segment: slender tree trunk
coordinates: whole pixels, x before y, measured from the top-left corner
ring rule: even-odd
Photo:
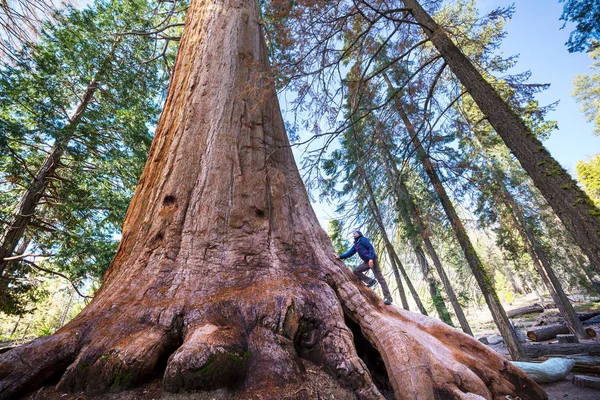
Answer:
[[[299,399],[329,397],[344,399],[383,399],[382,392],[392,390],[397,399],[504,399],[507,395],[528,400],[548,398],[539,386],[501,356],[478,341],[434,319],[386,305],[368,289],[335,256],[334,249],[315,216],[289,146],[270,73],[257,1],[191,1],[165,105],[146,165],[123,225],[123,237],[103,284],[90,304],[77,316],[52,336],[41,338],[0,355],[0,399],[34,389],[52,377],[61,375],[58,390],[100,392],[134,386],[155,375],[157,366],[166,360],[162,386],[168,391],[199,390],[212,398]]]
[[[520,342],[499,300],[492,282],[476,252],[460,219],[442,184],[437,172],[422,146],[414,128],[397,96],[394,100],[398,112],[406,127],[418,156],[446,213],[457,238],[463,250],[466,259],[480,288],[497,326],[506,344],[512,359],[516,361],[522,359],[524,355]]]
[[[422,248],[421,245],[412,238],[409,239],[414,250],[424,278],[427,281],[430,294],[433,304],[441,320],[451,326],[454,326],[449,312],[447,308],[437,282],[430,268]]]
[[[431,259],[444,287],[445,292],[452,306],[463,332],[473,336],[473,334],[467,319],[453,289],[436,250],[431,241],[428,228],[426,223],[421,216],[420,212],[413,200],[398,170],[388,149],[382,147],[381,145],[380,150],[385,157],[384,164],[389,182],[395,182],[395,191],[397,212],[401,215],[406,215],[401,211],[401,200],[406,206],[414,224],[421,237]],[[389,81],[384,72],[384,76],[390,85]],[[410,220],[404,222],[409,226]],[[393,173],[389,168],[393,168]]]
[[[533,181],[590,261],[595,271],[600,272],[600,211],[567,171],[553,158],[542,144],[531,132],[524,123],[486,80],[443,30],[421,6],[417,0],[402,0],[420,26],[460,81],[465,87],[495,130],[531,177]]]
[[[526,249],[530,255],[534,265],[557,307],[572,333],[576,335],[579,339],[586,339],[588,336],[583,327],[564,291],[561,284],[554,271],[541,245],[538,241],[525,218],[523,211],[521,207],[509,191],[504,182],[504,176],[502,172],[495,162],[491,159],[487,157],[486,162],[492,172],[492,176],[499,189],[500,200],[506,209],[513,223],[522,239]],[[474,135],[473,140],[478,149],[485,151],[484,147]]]
[[[22,315],[19,315],[17,320],[9,336],[10,337],[12,337],[16,332],[20,322],[22,318]]]
[[[13,255],[14,250],[34,215],[36,208],[48,185],[60,164],[61,158],[70,141],[73,134],[81,122],[90,103],[94,97],[96,91],[113,58],[121,38],[117,38],[113,43],[111,50],[101,63],[95,76],[89,83],[75,110],[68,120],[63,129],[63,136],[56,140],[52,148],[39,168],[35,176],[20,200],[18,205],[0,238],[0,278],[3,274],[7,263],[5,259]]]
[[[384,225],[382,216],[376,201],[372,185],[366,174],[362,165],[358,164],[357,168],[369,194],[369,206],[383,238],[387,249],[393,263],[392,266],[396,267],[400,270],[410,292],[420,312],[424,315],[428,315],[428,314],[416,290],[413,285],[388,236]],[[360,149],[356,149],[360,155],[361,159],[365,157],[364,156]],[[407,309],[408,305],[404,308]]]
[[[418,209],[414,203],[407,189],[404,181],[400,178],[398,185],[398,190],[401,197],[406,201],[409,211],[413,216],[417,230],[419,231],[425,245],[443,285],[449,300],[452,305],[462,330],[473,337],[473,334],[467,319],[453,289],[432,242],[428,233],[429,230]]]
[[[579,339],[586,339],[588,336],[583,327],[564,291],[561,283],[550,264],[541,245],[540,245],[528,224],[519,206],[504,186],[506,200],[512,211],[511,215],[515,218],[527,249],[531,255],[535,267],[546,286],[552,298],[572,333],[576,335]]]
[[[400,275],[399,271],[392,253],[393,253],[393,246],[389,246],[386,242],[386,250],[397,286],[401,300],[402,308],[409,311],[409,306]]]
[[[405,269],[398,256],[387,234],[379,208],[375,200],[373,189],[370,182],[367,178],[362,166],[358,166],[359,170],[369,194],[370,201],[369,202],[369,206],[375,219],[389,254],[394,264],[401,272],[412,296],[420,312],[424,315],[428,315],[426,310],[420,299],[418,294],[407,274]]]
[[[523,295],[527,293],[519,276],[514,272],[516,271],[511,271],[507,264],[502,263],[500,267],[502,273],[506,276],[510,283],[512,287],[514,292]],[[515,267],[517,266],[515,263]]]

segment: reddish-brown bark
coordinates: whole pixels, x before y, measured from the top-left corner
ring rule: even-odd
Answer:
[[[317,221],[290,151],[275,92],[268,79],[268,67],[256,0],[192,1],[168,96],[147,164],[123,226],[123,239],[101,289],[81,314],[53,335],[9,351],[0,357],[0,398],[7,398],[36,387],[58,376],[60,390],[98,392],[136,385],[149,377],[164,364],[164,388],[170,391],[228,389],[238,398],[302,399],[319,397],[305,366],[318,365],[345,395],[337,398],[381,399],[383,390],[392,388],[397,399],[505,399],[506,394],[527,399],[546,399],[541,388],[499,355],[472,338],[431,318],[386,306],[336,259],[329,239]]]

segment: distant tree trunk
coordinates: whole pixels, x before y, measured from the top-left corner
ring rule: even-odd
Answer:
[[[379,208],[375,200],[373,189],[369,180],[368,180],[363,168],[358,166],[359,171],[362,177],[369,194],[369,207],[371,208],[373,216],[378,226],[386,247],[391,258],[394,267],[398,267],[402,272],[402,274],[412,296],[420,312],[424,315],[428,315],[426,310],[421,301],[419,296],[407,274],[403,265],[400,260],[394,247],[388,237]],[[407,309],[408,305],[406,305],[405,309]]]
[[[102,62],[96,75],[89,83],[81,99],[63,129],[63,137],[56,141],[21,198],[17,207],[10,220],[4,228],[4,232],[0,236],[0,277],[2,277],[7,264],[6,258],[12,256],[17,245],[35,213],[36,208],[46,188],[60,164],[61,159],[75,131],[82,120],[88,106],[93,98],[106,69],[113,57],[120,39],[116,39],[109,54]]]
[[[397,268],[401,271],[408,288],[420,312],[424,315],[428,315],[428,314],[403,265],[399,258],[395,249],[388,237],[380,210],[376,200],[373,188],[371,182],[368,178],[364,169],[360,163],[357,164],[357,169],[363,181],[369,195],[368,205],[380,231],[392,263],[392,267],[397,281],[398,283],[400,278],[397,274]],[[363,152],[359,148],[355,148],[361,159],[365,156]],[[408,303],[404,304],[405,298],[403,301],[403,308],[408,309]],[[358,143],[356,136],[354,140]]]
[[[519,205],[514,200],[507,191],[507,193],[510,197],[509,203],[512,209],[513,215],[516,218],[520,228],[519,231],[524,235],[523,239],[527,249],[531,255],[536,269],[540,275],[552,298],[572,333],[576,335],[579,339],[586,339],[588,336],[585,331],[563,289],[561,284],[543,250],[524,217]]]
[[[195,390],[210,391],[210,397],[310,399],[329,397],[344,399],[383,399],[382,391],[392,390],[397,399],[504,399],[507,395],[526,399],[547,399],[542,389],[507,360],[474,339],[434,319],[386,305],[335,258],[334,249],[315,216],[290,149],[270,73],[257,0],[191,1],[165,105],[146,166],[124,222],[122,239],[103,284],[90,304],[76,317],[52,336],[41,338],[0,355],[0,398],[34,389],[52,377],[59,377],[58,390],[100,392],[134,386],[156,375],[155,367],[164,362],[163,387],[169,391]]]
[[[399,294],[401,300],[402,308],[406,310],[410,310],[409,307],[406,295],[400,274],[394,258],[392,253],[394,249],[386,243],[386,250],[390,264],[397,286]]]
[[[531,132],[524,123],[486,80],[443,30],[421,6],[417,0],[402,0],[405,5],[462,84],[468,91],[482,112],[531,178],[567,229],[573,236],[580,247],[589,259],[595,271],[600,272],[600,211],[567,171],[553,158],[542,144]]]
[[[16,332],[20,322],[22,318],[22,315],[19,315],[17,320],[9,336],[10,337],[12,337]]]
[[[384,157],[382,161],[389,181],[395,183],[395,201],[398,214],[404,216],[405,214],[401,209],[402,207],[401,202],[405,204],[408,210],[414,224],[422,239],[431,258],[441,280],[446,294],[455,312],[456,316],[463,331],[473,337],[473,334],[467,319],[452,287],[429,236],[427,226],[425,222],[421,217],[420,213],[413,201],[404,182],[388,149],[383,146],[379,146],[380,151]],[[405,220],[405,224],[411,225],[410,217],[409,220]]]
[[[438,284],[430,268],[422,248],[412,237],[409,241],[410,241],[418,261],[424,278],[428,282],[428,287],[433,304],[441,320],[451,326],[454,326],[451,317],[439,288]]]
[[[514,292],[523,295],[527,293],[520,278],[515,270],[511,271],[507,264],[501,263],[500,270],[502,274],[506,276],[511,285]],[[514,263],[516,268],[518,268],[518,264]]]
[[[521,360],[524,354],[519,340],[499,300],[492,282],[473,246],[463,225],[432,163],[421,144],[420,140],[399,99],[394,97],[396,108],[411,138],[418,157],[421,161],[424,169],[429,178],[450,222],[456,236],[462,248],[467,261],[490,310],[493,318],[506,344],[512,359],[516,361]]]
[[[384,157],[383,163],[389,181],[394,182],[395,188],[395,201],[398,214],[403,216],[406,225],[410,226],[414,226],[420,235],[437,272],[440,277],[445,292],[454,310],[462,330],[473,337],[473,334],[467,319],[452,287],[436,251],[431,241],[428,226],[421,216],[420,211],[414,202],[398,169],[388,149],[380,145],[379,148]],[[391,82],[384,71],[384,77],[388,85],[391,86]],[[409,216],[402,209],[402,204],[407,209]]]
[[[531,256],[534,266],[538,272],[550,294],[571,332],[576,335],[579,339],[589,338],[582,325],[564,291],[561,283],[557,277],[541,245],[535,236],[526,219],[520,204],[515,199],[509,191],[504,182],[504,174],[495,162],[491,159],[487,157],[486,161],[488,166],[492,172],[492,177],[499,189],[499,199],[503,204],[507,211],[521,237],[527,251]],[[473,136],[473,141],[478,148],[485,151],[484,147],[480,142],[477,137]]]

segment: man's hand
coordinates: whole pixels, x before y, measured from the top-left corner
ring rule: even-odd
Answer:
[[[373,259],[369,260],[368,264],[369,266],[369,268],[373,268],[374,264],[373,260],[371,260]]]
[[[340,260],[341,259],[339,255],[336,254],[335,257],[336,259]]]

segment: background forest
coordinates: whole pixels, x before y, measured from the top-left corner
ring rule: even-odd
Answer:
[[[572,330],[582,332],[573,310],[600,299],[600,266],[588,258],[580,240],[567,230],[538,188],[436,48],[424,37],[417,24],[391,17],[364,2],[354,8],[344,3],[322,11],[314,1],[303,1],[298,9],[285,0],[261,1],[271,60],[296,158],[323,225],[340,254],[349,248],[352,230],[359,228],[374,242],[397,305],[435,317],[472,335],[491,328],[494,320],[503,336],[501,308],[511,309],[525,301],[554,302]],[[51,334],[71,319],[92,299],[118,247],[122,222],[145,163],[164,98],[186,14],[187,2],[154,0],[62,2],[14,0],[0,4],[0,297],[0,341],[24,341]],[[519,70],[518,57],[499,50],[520,4],[479,12],[480,0],[420,2],[482,75],[524,120],[532,135],[543,142],[556,133],[558,123],[547,116],[558,104],[540,102],[537,97],[553,82],[533,82],[529,72],[514,73]],[[571,34],[566,45],[569,51],[589,54],[590,73],[573,77],[573,97],[581,106],[581,113],[570,118],[587,120],[600,135],[600,1],[561,0],[562,18]],[[579,161],[573,173],[593,203],[590,214],[600,216],[600,148],[586,150],[596,156]],[[308,25],[328,41],[318,41],[305,32]],[[560,121],[561,129],[569,130],[569,121]],[[557,163],[556,176],[564,172]],[[560,190],[572,190],[568,182]]]

